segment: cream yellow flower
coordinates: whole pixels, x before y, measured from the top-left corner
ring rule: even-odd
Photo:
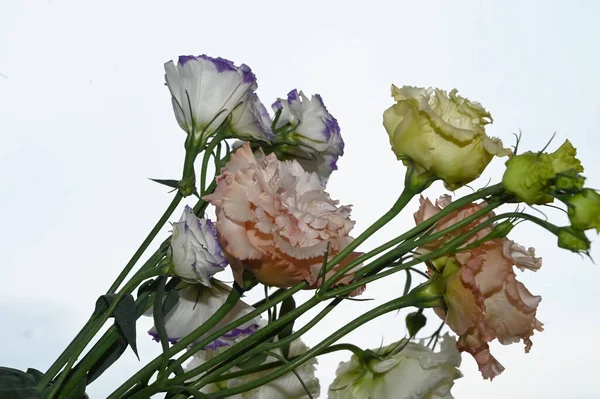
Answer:
[[[429,88],[421,88],[406,86],[398,88],[392,84],[392,96],[398,102],[383,113],[383,123],[388,133],[393,151],[406,166],[414,165],[416,174],[425,178],[431,177],[443,180],[448,188],[456,189],[476,179],[488,165],[494,156],[510,156],[511,150],[503,148],[502,143],[498,138],[489,138],[485,132],[485,126],[493,121],[491,115],[478,103],[459,96],[455,88],[449,94],[444,90]]]

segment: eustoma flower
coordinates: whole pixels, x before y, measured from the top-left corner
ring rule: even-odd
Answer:
[[[179,293],[179,299],[175,306],[165,315],[165,326],[169,342],[176,343],[199,327],[215,313],[225,302],[230,290],[226,285],[214,279],[211,287],[206,287],[200,284],[182,284],[176,288]],[[209,348],[213,349],[231,345],[241,338],[252,334],[258,329],[262,322],[258,317],[239,326],[207,345],[205,349]],[[232,310],[210,330],[202,336],[208,335],[235,320],[251,312],[254,308],[239,300]],[[158,341],[157,329],[153,327],[147,332]]]
[[[260,282],[270,286],[287,287],[306,279],[311,285],[316,285],[325,253],[329,248],[329,254],[336,254],[353,240],[348,235],[354,224],[350,217],[350,206],[337,206],[338,202],[330,199],[316,174],[305,172],[297,161],[279,161],[274,153],[257,158],[247,143],[232,155],[229,163],[223,168],[214,193],[203,197],[216,206],[218,233],[233,270],[236,281],[241,283],[243,267],[249,269]]]
[[[200,219],[194,215],[191,208],[186,207],[179,222],[173,224],[173,234],[169,251],[172,265],[171,271],[186,281],[175,287],[178,292],[179,299],[172,309],[164,317],[168,340],[172,343],[177,342],[200,326],[214,314],[224,303],[231,289],[212,277],[217,273],[223,270],[227,264],[223,251],[217,239],[215,227],[210,220]],[[238,339],[254,333],[261,323],[260,316],[245,323],[209,344],[208,348],[214,348],[229,345]],[[210,330],[205,335],[211,333],[230,322],[251,312],[255,309],[239,300],[232,310]],[[148,333],[158,340],[157,330],[154,326]]]
[[[180,56],[176,66],[171,60],[165,64],[165,79],[172,96],[172,103],[177,121],[181,128],[188,133],[194,143],[200,147],[204,145],[209,137],[215,134],[222,124],[235,109],[235,114],[232,118],[234,125],[231,130],[242,135],[261,136],[269,133],[261,130],[262,104],[257,104],[257,99],[253,93],[257,87],[256,78],[249,67],[244,64],[237,66],[230,61],[222,58],[214,58],[204,55],[197,56]]]
[[[320,95],[316,94],[309,99],[302,91],[293,90],[288,93],[287,99],[278,99],[271,108],[279,114],[275,127],[276,133],[274,138],[279,154],[298,160],[305,170],[312,172],[317,172],[322,181],[326,182],[332,172],[337,169],[337,160],[343,154],[344,144],[340,132],[340,128],[337,121],[327,110]]]
[[[451,329],[460,336],[458,348],[473,355],[484,378],[491,380],[505,369],[490,353],[488,342],[497,339],[503,345],[524,341],[526,353],[533,346],[530,338],[535,330],[542,331],[542,324],[536,318],[536,313],[541,297],[532,295],[523,284],[517,281],[514,267],[536,271],[541,267],[541,259],[534,256],[533,248],[526,249],[505,238],[496,238],[468,250],[458,251],[455,255],[439,258],[433,261],[434,270],[430,270],[434,275],[432,281],[443,294],[447,310],[445,315],[439,309],[437,313],[444,318]],[[471,204],[446,216],[436,226],[436,231],[452,225],[481,209],[485,204]],[[440,205],[448,203],[448,198],[444,198],[434,205],[428,200],[421,199],[421,208],[414,216],[417,224],[443,209]],[[421,254],[437,249],[457,234],[465,234],[494,214],[490,214],[460,229],[456,233],[418,249]],[[493,231],[493,226],[489,226],[478,232],[469,242],[475,242]]]
[[[388,133],[393,151],[404,164],[414,168],[415,177],[421,177],[425,179],[439,178],[451,189],[456,189],[472,181],[480,175],[494,156],[505,156],[510,154],[510,150],[503,148],[500,139],[487,137],[484,126],[492,122],[491,115],[479,104],[457,95],[457,90],[452,90],[449,94],[444,90],[429,88],[421,88],[406,86],[398,88],[392,84],[392,96],[398,102],[383,113],[383,123]]]
[[[349,361],[341,363],[336,372],[336,378],[329,389],[328,399],[420,399],[424,398],[437,399],[453,399],[450,391],[456,379],[462,376],[458,368],[461,362],[461,358],[456,348],[456,340],[446,334],[443,338],[440,352],[435,352],[421,344],[403,341],[375,351],[382,359],[372,357],[366,365],[362,364],[357,356],[353,355]],[[399,345],[406,345],[399,352],[394,354],[392,350]]]
[[[216,228],[210,220],[197,218],[193,213],[191,208],[186,206],[180,221],[173,224],[173,233],[169,253],[171,258],[173,273],[186,280],[196,281],[206,286],[210,286],[210,278],[215,274],[223,270],[227,266],[227,261],[218,242]]]

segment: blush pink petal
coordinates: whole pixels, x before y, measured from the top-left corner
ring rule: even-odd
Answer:
[[[222,245],[231,263],[236,281],[240,281],[243,268],[252,271],[259,281],[269,286],[286,287],[305,280],[314,288],[316,283],[315,276],[321,268],[324,253],[329,249],[329,255],[334,256],[353,240],[348,235],[355,223],[350,219],[351,207],[341,205],[329,197],[316,174],[305,172],[297,161],[279,161],[274,154],[253,154],[249,145],[245,144],[234,153],[218,178],[215,193],[203,197],[217,207],[217,228]],[[341,281],[346,283],[352,279],[351,273]]]
[[[457,344],[458,349],[470,353],[475,359],[484,378],[492,379],[501,373],[505,368],[491,355],[488,343],[496,339],[502,344],[506,345],[522,341],[525,345],[525,351],[528,352],[532,344],[531,337],[535,331],[542,331],[543,324],[536,319],[536,312],[542,297],[533,295],[521,282],[517,281],[514,267],[536,271],[541,267],[541,259],[536,257],[533,248],[527,249],[505,238],[489,241],[471,250],[458,252],[451,258],[461,266],[447,277],[444,298],[447,309],[445,314],[440,308],[435,312],[445,319],[448,325],[460,338]],[[470,204],[440,219],[434,230],[439,231],[456,223],[481,209],[485,204]],[[439,212],[449,203],[448,198],[441,199],[434,204],[422,197],[420,209],[414,214],[416,223],[423,221]],[[438,249],[445,243],[459,234],[464,234],[494,214],[490,213],[442,238],[419,249],[419,252],[428,252]],[[479,232],[468,242],[473,242],[483,237],[493,230],[493,225]]]

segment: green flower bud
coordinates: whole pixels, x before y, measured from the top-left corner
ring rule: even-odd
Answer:
[[[581,176],[575,169],[571,169],[564,172],[558,173],[556,177],[555,187],[558,192],[567,193],[573,194],[578,192],[584,187],[585,177]]]
[[[561,248],[567,249],[574,252],[588,251],[591,246],[591,242],[587,238],[584,232],[571,226],[561,227],[557,235],[558,237],[558,246]]]
[[[516,196],[518,200],[530,205],[550,203],[554,199],[547,193],[559,174],[578,172],[584,172],[580,161],[576,157],[576,150],[567,139],[554,153],[539,153],[527,152],[510,158],[506,163],[507,168],[502,181],[506,191]],[[561,184],[571,190],[579,184],[579,180],[569,183],[562,179]]]
[[[423,312],[412,312],[406,316],[406,325],[410,335],[410,337],[414,337],[426,324],[427,320],[426,316],[421,313]]]
[[[572,227],[581,230],[596,229],[597,233],[600,233],[600,194],[593,190],[588,188],[582,190],[578,193],[570,197],[565,201],[568,207],[568,214]]]
[[[552,202],[552,198],[547,195],[547,192],[556,173],[555,173],[551,158],[546,154],[541,154],[530,152],[511,157],[506,163],[506,169],[502,181],[506,191],[516,196],[518,200],[531,204],[542,204]]]

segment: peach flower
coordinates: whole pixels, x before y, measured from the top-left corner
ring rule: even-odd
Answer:
[[[338,202],[331,199],[324,189],[316,173],[307,173],[297,161],[279,161],[274,154],[265,155],[255,155],[247,142],[234,153],[218,178],[215,193],[203,197],[216,206],[217,220],[216,226],[223,247],[232,267],[236,281],[241,282],[243,268],[251,270],[259,281],[269,286],[286,287],[305,280],[313,287],[317,287],[319,274],[328,243],[330,259],[353,240],[348,234],[355,224],[350,218],[351,206],[338,206]],[[339,282],[346,283],[352,279],[351,273]],[[357,254],[345,258],[345,263],[356,258]]]
[[[532,295],[524,285],[517,280],[513,265],[522,270],[527,269],[535,271],[541,267],[541,259],[535,257],[533,248],[526,249],[506,238],[498,238],[489,241],[473,249],[459,252],[452,256],[438,259],[435,263],[440,270],[445,287],[444,300],[447,308],[445,313],[437,308],[436,311],[460,338],[457,344],[459,350],[469,352],[475,359],[484,378],[492,379],[503,371],[504,367],[491,355],[488,343],[496,338],[503,345],[524,341],[526,353],[533,346],[530,338],[535,330],[542,331],[542,323],[536,319],[536,313],[541,297]],[[459,221],[481,209],[486,204],[470,204],[444,217],[435,227],[438,231]],[[419,223],[440,211],[443,205],[448,204],[448,197],[434,204],[421,198],[421,207],[415,215],[415,222]],[[494,215],[490,213],[462,228],[457,232],[419,249],[421,253],[432,251],[451,239],[470,230],[475,226]],[[491,231],[492,227],[479,231],[469,242],[482,238]]]

